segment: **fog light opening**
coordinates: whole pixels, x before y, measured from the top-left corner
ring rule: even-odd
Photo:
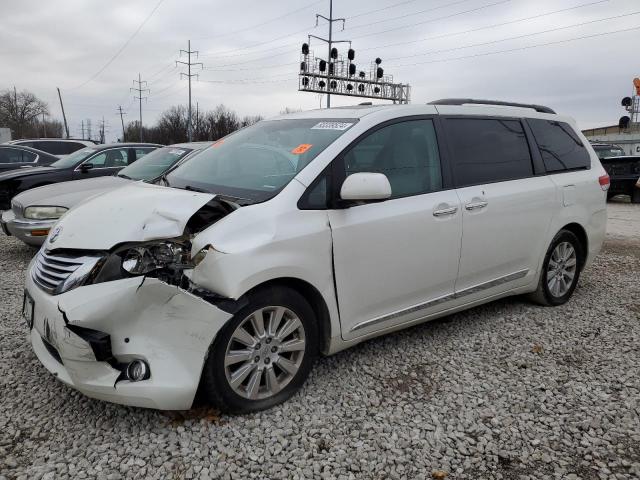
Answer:
[[[135,359],[128,364],[126,369],[126,373],[127,379],[133,382],[137,382],[150,378],[150,370],[148,364],[143,360],[139,359]]]
[[[39,230],[31,230],[30,234],[35,237],[36,236],[46,236],[49,234],[49,230],[47,229],[41,229]]]

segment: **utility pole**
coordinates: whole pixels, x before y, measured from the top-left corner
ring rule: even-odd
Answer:
[[[121,106],[119,106],[118,109],[121,120],[122,128],[122,142],[126,142],[125,137],[126,136],[124,123],[123,119],[123,115],[127,114],[126,113],[125,111],[124,113]]]
[[[85,131],[84,120],[82,120],[81,125],[82,135],[82,139],[85,140]]]
[[[45,113],[43,111],[42,115],[43,133],[43,137],[46,138],[47,138],[46,125],[45,117]]]
[[[141,75],[139,72],[139,76],[138,80],[134,80],[134,84],[135,83],[139,84],[137,88],[133,87],[129,89],[138,93],[138,96],[134,96],[134,99],[139,99],[139,141],[142,142],[143,140],[142,117],[142,100],[148,97],[142,97],[142,93],[145,92],[150,93],[150,89],[142,86],[147,84],[147,82],[141,80]]]
[[[196,124],[195,129],[196,127],[196,132],[199,132],[199,102],[196,102]]]
[[[70,138],[68,125],[61,96],[61,93],[59,88],[57,88],[57,90],[61,107],[63,118],[66,134],[66,139]]]
[[[91,119],[87,119],[86,123],[87,127],[87,139],[90,140],[92,139],[92,124]]]
[[[100,143],[103,144],[105,143],[105,124],[104,117],[103,115],[99,133],[100,137]]]
[[[202,69],[204,64],[199,62],[193,63],[191,61],[191,55],[195,53],[196,59],[198,55],[198,51],[192,51],[191,49],[190,40],[188,40],[188,50],[180,50],[180,56],[183,53],[187,54],[188,58],[187,62],[180,61],[176,61],[176,67],[178,63],[188,66],[188,73],[186,74],[182,72],[180,74],[182,79],[183,75],[188,78],[189,86],[188,85],[189,92],[188,115],[188,141],[191,142],[192,140],[192,116],[191,114],[192,110],[191,106],[192,106],[191,82],[191,78],[199,75],[191,73],[191,67],[193,66],[200,65]]]
[[[331,103],[330,102],[331,96],[329,92],[329,87],[331,84],[331,79],[332,71],[335,66],[334,60],[338,59],[336,53],[335,58],[332,54],[332,47],[334,43],[351,43],[350,41],[342,40],[334,41],[332,36],[333,30],[333,22],[342,22],[342,30],[344,30],[345,22],[345,18],[333,18],[333,0],[329,0],[330,5],[329,12],[329,17],[320,14],[316,14],[316,26],[317,26],[320,18],[321,18],[328,22],[329,28],[329,34],[328,39],[323,38],[313,35],[309,35],[309,38],[313,37],[328,44],[327,69],[327,79],[326,83],[327,89],[327,108],[330,108]]]

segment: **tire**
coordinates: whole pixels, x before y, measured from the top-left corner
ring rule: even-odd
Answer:
[[[204,366],[202,381],[203,393],[216,407],[225,412],[240,413],[260,411],[285,401],[297,392],[304,383],[317,357],[319,344],[317,322],[313,309],[301,294],[287,287],[269,287],[248,294],[248,304],[238,311],[216,337]],[[279,317],[274,334],[271,322]],[[260,319],[262,319],[262,332],[260,332]],[[282,348],[295,349],[283,352]],[[232,386],[234,378],[239,382]],[[287,334],[295,325],[296,329]]]
[[[583,247],[575,234],[567,230],[562,230],[556,234],[545,254],[537,290],[529,296],[534,302],[546,306],[557,306],[566,303],[572,295],[577,285],[584,261],[584,252]],[[566,245],[570,246],[574,253],[567,261],[560,262],[556,262]],[[556,277],[554,282],[549,274],[554,271],[566,273]],[[566,269],[562,270],[553,269],[554,264],[560,266],[565,265]],[[563,282],[568,285],[566,289],[562,288]],[[571,272],[573,276],[569,281],[568,277]],[[568,249],[564,249],[565,254],[571,251]],[[558,281],[559,276],[562,278],[562,282]],[[573,271],[570,270],[573,265],[574,267]],[[552,264],[550,273],[550,262]]]
[[[607,201],[608,201],[615,197],[617,194],[618,193],[607,192],[607,197],[606,195]]]
[[[631,203],[637,204],[640,203],[640,187],[635,187],[637,188],[634,188],[630,196],[631,198]]]

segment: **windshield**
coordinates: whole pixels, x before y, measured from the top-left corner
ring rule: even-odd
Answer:
[[[117,175],[122,177],[137,180],[151,180],[158,177],[184,157],[194,150],[193,148],[177,147],[170,146],[154,150],[120,171]]]
[[[69,168],[74,166],[82,161],[97,151],[96,149],[88,148],[84,148],[73,153],[51,164],[50,166],[58,168]]]
[[[594,149],[600,159],[611,157],[621,156],[625,155],[624,151],[619,147],[595,146]]]
[[[261,202],[273,197],[299,172],[327,147],[358,121],[354,119],[287,119],[260,122],[230,135],[216,142],[209,148],[174,170],[166,177],[170,187],[193,189]]]

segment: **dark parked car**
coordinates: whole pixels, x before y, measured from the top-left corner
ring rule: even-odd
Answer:
[[[156,144],[134,143],[117,143],[113,144],[98,145],[80,150],[45,167],[37,167],[21,169],[0,174],[0,210],[6,210],[10,208],[11,198],[17,194],[31,188],[65,181],[85,179],[95,177],[111,175],[153,150],[162,146]]]
[[[640,203],[640,156],[612,156],[614,157],[602,158],[600,161],[610,177],[610,187],[607,193],[608,199],[621,194],[630,195],[632,203]]]
[[[60,159],[54,155],[32,148],[19,145],[0,145],[0,173],[25,167],[46,166],[52,164]]]
[[[52,138],[41,138],[37,139],[20,139],[7,142],[7,144],[22,145],[41,150],[59,157],[68,155],[76,151],[86,147],[91,147],[98,144],[98,142],[91,140],[72,139]]]

